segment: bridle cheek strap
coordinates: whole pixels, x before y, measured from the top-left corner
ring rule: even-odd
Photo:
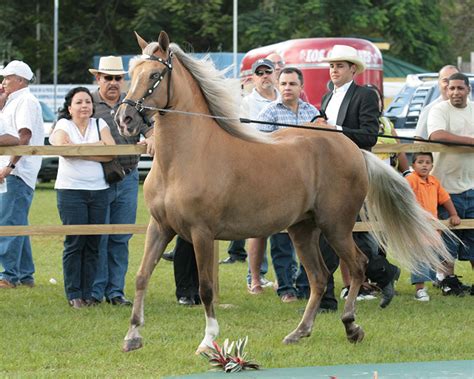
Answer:
[[[122,103],[129,105],[135,108],[142,118],[147,125],[151,125],[150,121],[146,115],[146,110],[150,108],[144,105],[145,99],[151,95],[154,91],[161,83],[165,77],[168,72],[169,74],[169,78],[167,88],[167,102],[164,109],[169,109],[170,94],[172,66],[172,55],[171,51],[166,61],[159,57],[152,55],[147,57],[146,59],[160,62],[165,66],[164,70],[153,75],[151,79],[155,79],[151,86],[145,93],[142,98],[136,101],[129,99],[124,99]],[[158,114],[163,115],[166,113],[161,111]]]

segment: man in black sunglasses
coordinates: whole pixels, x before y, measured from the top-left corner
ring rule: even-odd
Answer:
[[[153,156],[154,152],[153,126],[149,126],[144,121],[140,128],[140,132],[137,136],[125,137],[121,136],[114,120],[115,113],[125,96],[122,92],[126,71],[124,70],[121,57],[108,56],[100,58],[98,69],[92,69],[88,71],[94,75],[98,85],[98,90],[92,93],[95,111],[94,116],[106,120],[116,144],[147,144],[147,153]],[[92,295],[98,305],[104,298],[113,305],[124,306],[129,306],[133,303],[124,296],[125,277],[128,269],[128,242],[132,234],[103,236],[99,252],[99,266],[93,288]],[[110,184],[110,213],[107,220],[109,224],[134,224],[136,219],[139,176],[137,166],[140,158],[137,154],[117,157],[126,174],[120,182]],[[147,137],[140,143],[140,135]]]

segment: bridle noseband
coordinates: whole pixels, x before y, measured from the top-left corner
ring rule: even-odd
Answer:
[[[154,109],[146,106],[144,104],[145,99],[151,95],[154,91],[160,84],[165,77],[168,72],[170,77],[169,77],[167,89],[167,102],[164,109],[169,109],[170,93],[170,89],[171,75],[173,67],[172,64],[172,59],[173,55],[171,51],[166,61],[161,58],[154,55],[151,55],[146,58],[148,60],[157,61],[163,64],[165,67],[163,71],[155,73],[151,78],[155,80],[150,87],[145,93],[142,98],[136,101],[129,99],[124,99],[122,103],[129,105],[135,108],[142,118],[147,125],[151,125],[151,123],[144,112],[148,109]],[[158,114],[163,115],[166,113],[161,111]]]

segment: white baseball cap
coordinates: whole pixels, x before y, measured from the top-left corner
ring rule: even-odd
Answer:
[[[32,71],[28,65],[22,61],[14,60],[13,59],[6,67],[1,70],[0,71],[0,76],[16,75],[24,78],[29,81],[33,78],[34,75]]]

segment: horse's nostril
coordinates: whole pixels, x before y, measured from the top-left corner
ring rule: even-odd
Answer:
[[[132,120],[132,117],[128,116],[126,116],[123,121],[127,126]]]

